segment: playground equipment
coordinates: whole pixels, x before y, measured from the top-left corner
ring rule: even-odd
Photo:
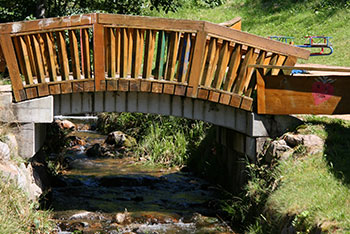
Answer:
[[[333,52],[333,48],[331,43],[329,42],[332,37],[324,36],[306,36],[307,40],[305,44],[301,45],[295,45],[295,46],[303,48],[311,49],[312,48],[318,48],[321,50],[316,52],[311,52],[310,56],[327,56],[332,54]],[[282,36],[269,36],[269,39],[271,39],[289,44],[294,45],[294,37]],[[325,49],[329,50],[326,53]]]

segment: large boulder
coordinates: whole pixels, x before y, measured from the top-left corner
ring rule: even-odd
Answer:
[[[116,131],[109,133],[105,141],[105,143],[109,145],[113,145],[117,147],[124,147],[129,148],[135,146],[137,142],[136,143],[136,139],[120,131]]]
[[[278,140],[272,141],[270,145],[269,145],[265,155],[265,161],[269,163],[272,162],[273,159],[278,159],[282,157],[284,153],[289,152],[291,149],[291,147],[287,145],[286,141],[282,139]]]
[[[65,129],[74,130],[76,129],[76,125],[70,121],[68,120],[55,120],[55,122],[61,129]]]

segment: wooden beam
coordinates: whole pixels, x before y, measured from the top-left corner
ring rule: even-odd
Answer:
[[[95,87],[95,91],[100,91],[101,89],[101,81],[105,81],[105,63],[104,58],[105,60],[104,51],[104,30],[103,25],[99,24],[94,24],[93,30],[94,48],[93,47],[94,55],[94,71]]]

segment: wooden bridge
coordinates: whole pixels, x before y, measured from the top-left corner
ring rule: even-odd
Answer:
[[[257,87],[257,77],[256,69],[250,65],[294,66],[298,58],[308,59],[309,51],[240,31],[240,20],[231,23],[232,28],[203,21],[180,20],[159,18],[104,14],[95,13],[73,16],[12,23],[0,24],[0,53],[5,59],[11,80],[14,97],[16,102],[52,95],[86,92],[115,91],[126,92],[141,92],[181,96],[208,101],[246,110],[251,112],[253,101],[252,96]],[[284,73],[280,68],[264,67],[262,75],[278,75]]]

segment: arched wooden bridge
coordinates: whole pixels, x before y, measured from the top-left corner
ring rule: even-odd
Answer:
[[[0,53],[5,59],[11,79],[13,93],[16,102],[52,95],[86,92],[114,91],[165,94],[193,98],[251,111],[253,100],[252,96],[257,86],[256,71],[251,65],[294,66],[298,58],[307,59],[310,53],[303,49],[239,31],[240,21],[234,22],[233,28],[202,21],[181,20],[95,13],[73,16],[12,23],[0,24]],[[267,67],[262,69],[264,74],[278,75],[282,70],[271,67]]]

